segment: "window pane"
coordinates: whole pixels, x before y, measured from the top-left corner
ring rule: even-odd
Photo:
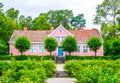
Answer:
[[[87,46],[83,46],[83,52],[86,52],[84,53],[88,52],[88,47]]]
[[[43,53],[44,49],[44,47],[43,46],[39,46],[39,52]]]
[[[32,53],[36,52],[36,47],[35,46],[31,46],[31,52],[34,52]]]

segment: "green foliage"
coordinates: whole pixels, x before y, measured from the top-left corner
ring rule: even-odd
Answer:
[[[94,21],[95,24],[100,24],[98,23],[102,24],[100,23],[112,24],[116,24],[116,19],[118,16],[117,12],[119,11],[120,5],[120,0],[104,0],[101,4],[96,7],[96,15]],[[111,17],[111,19],[108,18]]]
[[[110,56],[79,56],[75,55],[71,56],[70,55],[66,55],[65,57],[66,61],[73,60],[115,60],[120,59],[120,55],[116,56],[108,55]]]
[[[27,37],[23,36],[21,36],[17,38],[14,45],[15,45],[15,46],[21,53],[22,56],[23,54],[23,52],[28,50],[29,48],[30,50],[31,43],[30,45],[30,41]]]
[[[70,24],[71,21],[73,17],[73,13],[72,10],[57,10],[53,11],[55,10],[51,10],[47,12],[47,18],[48,22],[52,25],[50,26],[54,26],[55,28],[59,26],[61,24],[67,29],[71,29],[69,24]]]
[[[63,50],[69,52],[69,55],[71,55],[71,52],[77,51],[77,46],[78,48],[77,43],[77,39],[76,41],[75,37],[72,36],[68,36],[63,40],[62,45]]]
[[[50,61],[42,61],[38,62],[29,60],[23,61],[19,61],[13,60],[10,62],[0,62],[0,74],[1,72],[0,77],[1,80],[0,81],[3,83],[3,82],[6,83],[24,83],[22,82],[27,83],[43,83],[45,80],[46,79],[50,76],[50,78],[53,74],[53,72],[55,72],[56,67],[54,62]],[[48,67],[46,66],[49,65]],[[49,73],[46,72],[48,71]],[[50,71],[49,69],[50,67]]]
[[[3,10],[3,5],[4,7],[3,3],[0,2],[0,14]]]
[[[0,41],[0,55],[4,55],[6,53],[7,47],[5,41],[1,40]]]
[[[33,25],[32,29],[35,30],[49,30],[50,28],[50,26],[49,21],[48,23],[45,15],[40,15],[40,16],[34,19],[33,21]]]
[[[104,54],[107,55],[119,55],[120,53],[120,39],[116,39],[112,40],[108,40],[104,42]]]
[[[74,77],[79,81],[76,83],[119,83],[120,81],[119,79],[120,75],[120,60],[114,60],[116,61],[110,60],[85,60],[87,61],[83,60],[85,61],[69,61],[65,64],[64,68],[66,69],[68,74],[72,77]]]
[[[41,60],[54,60],[55,58],[55,56],[47,56],[49,55],[44,56],[40,56],[36,55],[37,56],[33,55],[29,55],[23,56],[17,55],[19,56],[15,55],[17,56],[5,55],[0,55],[0,60],[12,60],[13,57],[15,60],[26,60],[30,59],[31,60],[38,60],[36,61]]]
[[[27,29],[32,29],[32,25],[33,27],[32,22],[32,17],[30,16],[24,17],[26,16],[22,15],[19,17],[19,21],[18,21],[22,28],[25,26],[29,28]]]
[[[20,26],[20,25],[13,21],[15,20],[12,19],[7,17],[4,13],[0,13],[0,41],[1,39],[4,43],[3,44],[6,48],[6,50],[3,50],[2,48],[1,52],[3,53],[0,53],[1,54],[3,54],[4,51],[4,55],[8,54],[9,50],[9,46],[8,42],[14,30],[14,29],[18,30]]]
[[[102,44],[99,38],[95,37],[91,37],[87,42],[87,44],[90,49],[91,50],[95,52],[95,57],[96,55],[96,53],[98,49],[99,49]]]
[[[44,46],[47,51],[50,52],[50,56],[51,54],[51,52],[55,50],[57,46],[57,42],[55,38],[51,37],[47,37],[44,41]]]
[[[10,9],[6,11],[6,15],[16,21],[17,21],[17,19],[19,15],[19,10],[15,10],[14,8],[10,8]]]
[[[84,18],[84,14],[80,14],[72,18],[71,23],[71,25],[78,29],[81,27],[79,26],[85,26],[86,22],[86,20]]]
[[[120,3],[120,0],[104,0],[101,4],[96,7],[96,14],[94,19],[94,23],[96,24],[100,24],[101,26],[101,30],[104,37],[106,37],[106,35],[111,38],[112,37],[116,38],[117,35],[119,30],[120,30],[120,28],[117,26],[120,24],[118,24],[120,16],[119,18]]]

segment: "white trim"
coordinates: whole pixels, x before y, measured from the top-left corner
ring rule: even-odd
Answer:
[[[104,56],[104,48],[102,44],[102,56]]]
[[[8,43],[10,44],[12,42],[10,42],[12,38],[13,37],[16,30],[14,30],[12,36],[11,35],[10,39]]]
[[[73,35],[61,25],[59,25],[53,32],[48,35],[48,38],[50,36],[60,28],[64,28],[62,29],[65,30],[69,35],[73,36],[75,35]]]

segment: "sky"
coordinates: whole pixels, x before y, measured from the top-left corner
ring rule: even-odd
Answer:
[[[13,8],[18,9],[20,11],[20,15],[31,16],[34,18],[38,16],[39,16],[40,13],[45,13],[49,11],[50,10],[68,9],[73,11],[74,16],[79,15],[77,14],[82,14],[83,12],[84,16],[85,20],[86,18],[86,29],[96,28],[100,29],[100,26],[96,25],[93,24],[94,15],[96,14],[96,9],[97,5],[102,3],[104,1],[102,0],[0,0],[0,3],[1,1],[4,5],[4,11],[9,10],[7,9]]]

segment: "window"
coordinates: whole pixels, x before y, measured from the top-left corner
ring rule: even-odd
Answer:
[[[39,46],[39,52],[43,53],[44,51],[44,46]]]
[[[80,46],[78,46],[78,48],[77,52],[80,52]]]
[[[60,41],[60,38],[61,37],[57,36],[55,37],[57,41]]]
[[[84,53],[88,52],[88,46],[83,46],[83,51]]]
[[[62,32],[62,30],[59,31]]]
[[[65,36],[63,36],[61,37],[62,41],[65,39]]]
[[[36,47],[35,46],[31,46],[31,52],[34,52],[32,53],[36,52]]]

